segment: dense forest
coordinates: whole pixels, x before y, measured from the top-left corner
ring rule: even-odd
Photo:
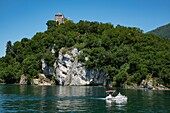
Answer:
[[[133,83],[140,84],[141,81],[149,76],[153,78],[158,82],[170,88],[170,40],[163,38],[157,36],[152,34],[144,34],[142,30],[134,27],[126,27],[118,25],[114,26],[109,23],[104,23],[84,21],[81,20],[77,23],[75,23],[70,20],[68,20],[63,24],[58,25],[55,21],[49,20],[46,24],[48,28],[46,31],[37,33],[30,39],[24,38],[20,41],[12,42],[8,40],[6,47],[6,53],[5,57],[0,58],[0,83],[18,83],[21,75],[24,74],[30,79],[38,77],[38,73],[42,73],[41,64],[41,59],[45,59],[46,63],[50,66],[53,66],[54,61],[58,58],[58,51],[63,47],[67,48],[74,47],[78,48],[79,50],[83,51],[79,56],[79,61],[85,62],[86,68],[92,68],[105,71],[106,73],[105,77],[111,79],[114,86],[119,86],[124,83],[129,84]],[[51,50],[54,46],[55,54],[52,53]],[[89,57],[89,60],[85,61],[85,57]]]
[[[165,25],[164,25],[153,30],[148,32],[149,33],[157,35],[164,38],[169,38],[170,40],[170,23]]]

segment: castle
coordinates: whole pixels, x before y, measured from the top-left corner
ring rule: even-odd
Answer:
[[[60,14],[56,14],[55,17],[55,21],[59,23],[60,24],[64,23],[64,15],[59,13]]]

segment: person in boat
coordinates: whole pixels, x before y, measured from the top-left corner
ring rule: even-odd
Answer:
[[[112,98],[113,97],[110,93],[106,98],[107,99]]]
[[[112,95],[113,92],[114,94],[115,90],[109,90],[105,92],[109,94],[106,98],[106,100],[112,100],[113,96]]]

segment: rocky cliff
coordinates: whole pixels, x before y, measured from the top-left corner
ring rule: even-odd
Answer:
[[[48,66],[44,60],[45,59],[41,59],[42,64],[42,68],[43,74],[45,74],[47,76],[52,76],[54,71],[54,68],[50,66]]]
[[[104,72],[92,69],[89,70],[85,68],[84,63],[78,61],[78,55],[82,52],[77,50],[79,49],[75,48],[68,48],[70,49],[61,48],[59,52],[58,60],[54,63],[54,69],[55,77],[58,82],[58,84],[63,85],[103,85],[104,81],[104,77],[105,73]],[[88,58],[85,59],[88,60]]]

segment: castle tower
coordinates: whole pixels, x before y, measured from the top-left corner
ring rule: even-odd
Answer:
[[[59,13],[60,14],[56,14],[55,17],[55,21],[59,23],[60,24],[64,23],[64,15]]]

